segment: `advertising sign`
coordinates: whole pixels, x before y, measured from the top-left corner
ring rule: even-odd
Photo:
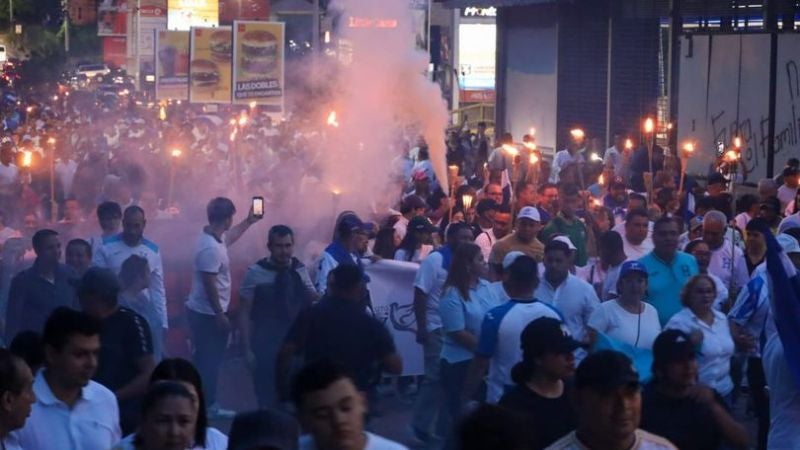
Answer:
[[[117,2],[113,1],[106,3],[101,3],[98,7],[98,36],[126,36],[128,25],[128,9],[125,2]]]
[[[189,69],[189,43],[190,37],[188,31],[170,31],[162,30],[157,33],[156,38],[157,55],[156,60],[156,98],[161,99],[167,99],[184,100],[188,99]]]
[[[233,74],[234,78],[233,89],[233,102],[246,104],[254,101],[269,111],[283,112],[284,86],[284,24],[275,22],[234,21]]]
[[[171,30],[183,30],[187,31],[193,27],[214,27],[218,25],[219,17],[219,0],[168,0],[168,28]]]
[[[102,37],[103,53],[103,62],[107,64],[110,67],[124,67],[126,60],[126,37]]]
[[[189,101],[197,103],[230,103],[231,97],[232,70],[231,65],[233,47],[232,42],[232,27],[209,28],[205,27],[192,27],[191,32],[190,52]]]
[[[493,90],[495,86],[496,25],[492,24],[463,23],[459,25],[458,63],[459,67],[459,83],[462,90]]]
[[[236,20],[243,20],[256,21],[254,20],[267,21],[270,17],[270,0],[219,0],[219,23],[225,25],[230,25]]]

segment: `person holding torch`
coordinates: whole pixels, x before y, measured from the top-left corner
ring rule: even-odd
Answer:
[[[558,183],[560,180],[560,173],[563,168],[570,164],[580,164],[586,162],[583,153],[586,143],[586,139],[585,132],[579,128],[571,129],[567,148],[556,153],[553,161],[550,179],[551,183]]]

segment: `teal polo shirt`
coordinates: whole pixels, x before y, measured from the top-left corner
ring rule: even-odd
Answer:
[[[670,318],[682,308],[680,297],[681,291],[688,280],[699,273],[697,262],[693,256],[683,252],[678,251],[670,264],[656,256],[655,252],[651,252],[638,260],[644,265],[648,273],[648,291],[646,301],[656,308],[662,327],[667,323]]]

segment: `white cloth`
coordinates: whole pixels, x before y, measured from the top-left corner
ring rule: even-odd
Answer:
[[[777,193],[777,197],[781,203],[782,209],[786,207],[790,202],[794,201],[798,188],[791,188],[783,184],[778,188]]]
[[[603,160],[603,166],[613,165],[615,175],[621,176],[623,173],[623,160],[621,152],[615,146],[607,148]]]
[[[71,159],[65,161],[60,159],[55,164],[54,170],[61,184],[66,197],[70,195],[74,179],[78,166],[76,162]]]
[[[605,334],[612,338],[638,348],[651,349],[655,339],[661,331],[661,327],[657,312],[653,306],[644,302],[640,303],[645,306],[642,314],[634,314],[627,311],[614,299],[600,304],[589,319],[589,327]]]
[[[367,439],[364,450],[408,450],[408,448],[398,443],[365,431],[364,433]],[[299,440],[299,450],[317,450],[318,448],[315,444],[312,436],[308,435],[302,435]]]
[[[27,450],[108,450],[121,439],[117,399],[112,392],[98,383],[91,381],[82,389],[81,396],[71,408],[56,398],[45,379],[44,369],[39,371],[34,380],[33,388],[37,401],[33,404],[31,413],[23,428],[12,433],[21,447]]]
[[[168,321],[166,295],[164,283],[164,275],[162,259],[158,246],[153,242],[143,238],[139,244],[133,247],[128,246],[122,239],[121,235],[119,234],[104,239],[102,244],[97,252],[93,254],[92,265],[109,269],[119,276],[122,265],[132,254],[146,258],[150,269],[150,283],[146,293],[156,310],[160,319],[162,328],[168,328]]]
[[[535,293],[535,298],[553,306],[563,315],[564,321],[573,337],[579,341],[586,342],[588,337],[586,327],[592,314],[600,303],[594,288],[588,283],[570,273],[565,280],[558,286],[553,286],[547,281],[546,277],[542,277]]]
[[[568,150],[564,149],[565,150],[558,151],[555,156],[553,161],[550,178],[550,182],[555,183],[559,182],[560,171],[567,165],[571,163],[580,163],[585,161],[584,156],[580,151],[576,151],[574,154],[570,154]]]
[[[761,350],[766,341],[765,330],[770,310],[769,297],[768,275],[766,271],[766,263],[762,263],[754,270],[750,281],[739,293],[733,306],[728,314],[729,320],[733,321],[755,340],[756,344],[750,355],[756,357],[761,357]]]
[[[601,301],[607,301],[616,296],[617,294],[617,285],[620,272],[623,262],[616,266],[610,266],[607,270],[605,279],[604,279],[601,291]]]
[[[733,276],[733,287],[739,289],[745,285],[750,278],[744,258],[744,254],[740,248],[731,246],[731,241],[726,239],[721,247],[716,249],[712,249],[708,272],[718,277],[726,286],[730,286],[731,277]]]
[[[484,257],[484,261],[488,261],[491,250],[492,247],[497,240],[494,233],[493,229],[487,229],[489,230],[484,230],[475,238],[474,243],[479,246]]]
[[[636,438],[634,444],[627,450],[679,450],[674,445],[664,438],[639,429],[635,431]],[[592,450],[584,446],[576,436],[574,430],[545,449],[546,450]]]
[[[201,314],[214,315],[215,313],[211,307],[202,281],[201,273],[209,273],[216,274],[216,284],[220,305],[223,311],[227,312],[230,303],[231,291],[230,262],[226,245],[224,241],[219,241],[212,235],[204,231],[198,239],[194,256],[192,282],[191,290],[186,303],[188,309]]]
[[[684,307],[670,319],[664,328],[681,330],[689,334],[696,330],[701,332],[703,336],[698,362],[699,370],[699,381],[717,391],[720,395],[724,396],[730,393],[734,387],[730,375],[730,360],[734,353],[734,344],[726,316],[717,310],[712,309],[714,316],[713,324],[709,325],[695,316],[689,308]]]
[[[431,331],[436,330],[442,327],[441,317],[439,313],[440,299],[443,292],[443,286],[448,274],[447,270],[443,268],[442,254],[438,252],[434,252],[422,261],[416,275],[414,283],[414,287],[420,290],[427,295],[426,313],[427,323],[427,331]]]
[[[401,240],[404,238],[407,232],[407,228],[409,223],[409,219],[401,215],[395,224],[394,224],[393,228],[397,237]]]
[[[498,281],[481,285],[475,294],[475,298],[484,303],[485,304],[492,304],[499,305],[508,302],[510,298],[504,288],[502,282]]]
[[[627,238],[624,232],[621,234],[623,245],[624,253],[629,260],[637,260],[649,253],[653,250],[654,246],[652,239],[648,236],[638,245],[631,243]]]
[[[228,446],[228,437],[217,429],[209,426],[206,430],[206,443],[205,447],[197,446],[192,447],[191,450],[227,450]],[[135,450],[134,441],[136,435],[135,433],[127,436],[115,446],[113,450]]]

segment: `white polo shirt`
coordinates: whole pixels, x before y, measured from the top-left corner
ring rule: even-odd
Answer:
[[[437,252],[432,252],[422,261],[416,275],[414,283],[414,287],[420,290],[428,296],[426,308],[427,327],[427,331],[433,331],[442,327],[442,322],[439,312],[440,300],[448,273],[443,266],[443,258],[441,253]]]
[[[31,414],[23,428],[12,433],[22,448],[26,450],[108,450],[120,440],[121,436],[117,399],[112,392],[98,383],[91,381],[82,390],[81,396],[71,408],[55,397],[44,377],[44,369],[39,371],[34,380],[33,389],[37,399],[32,408]]]
[[[203,231],[196,245],[193,267],[193,274],[191,290],[186,304],[187,308],[197,313],[209,315],[215,314],[210,305],[203,283],[201,273],[209,273],[216,274],[216,285],[218,293],[219,303],[223,311],[227,312],[231,296],[230,262],[225,241],[219,241],[210,233]]]
[[[664,329],[677,329],[690,334],[697,329],[702,333],[703,338],[698,359],[699,381],[717,391],[720,395],[724,396],[730,393],[734,387],[730,374],[730,361],[735,349],[727,318],[722,312],[712,309],[714,316],[714,321],[711,326],[701,320],[688,308],[684,307],[667,322]]]
[[[573,337],[578,341],[587,342],[587,327],[590,318],[595,309],[599,306],[600,302],[594,289],[590,284],[569,273],[567,277],[559,286],[552,286],[545,277],[541,278],[535,293],[537,299],[554,307],[563,315],[564,321]]]

